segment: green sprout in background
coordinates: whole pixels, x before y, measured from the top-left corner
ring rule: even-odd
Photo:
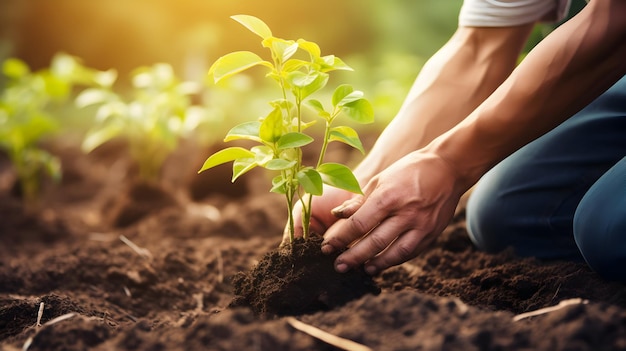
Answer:
[[[77,58],[63,53],[54,56],[49,68],[33,72],[26,63],[16,58],[9,58],[2,63],[2,73],[6,78],[6,85],[0,94],[0,147],[7,155],[15,169],[25,203],[34,205],[39,195],[42,176],[47,175],[58,181],[61,176],[61,166],[59,160],[41,147],[42,140],[52,135],[58,128],[58,118],[50,113],[52,105],[60,105],[70,97],[75,85],[109,84],[114,78],[114,73],[97,71],[83,66]]]
[[[148,67],[141,67],[132,73],[133,98],[129,102],[112,89],[112,84],[86,89],[77,96],[76,103],[80,108],[99,104],[96,114],[96,125],[88,131],[82,146],[84,151],[89,152],[108,141],[118,137],[128,141],[132,159],[138,164],[140,181],[149,182],[158,182],[161,169],[166,159],[177,147],[181,138],[191,133],[202,121],[205,115],[203,107],[192,105],[192,96],[199,93],[201,89],[200,84],[178,80],[170,64],[161,63]]]
[[[266,67],[269,71],[266,75],[279,85],[281,94],[279,98],[270,102],[271,112],[262,118],[235,126],[226,134],[225,141],[250,140],[261,144],[248,149],[241,147],[229,147],[217,152],[209,157],[199,171],[204,171],[218,165],[233,161],[233,181],[245,173],[258,166],[279,173],[273,178],[271,191],[285,195],[289,214],[288,226],[291,241],[294,240],[295,223],[293,215],[294,201],[300,201],[302,206],[304,238],[308,238],[311,213],[312,197],[322,195],[324,184],[356,193],[362,193],[358,182],[350,169],[344,165],[337,163],[323,162],[329,142],[336,141],[344,143],[364,152],[363,147],[356,131],[348,126],[333,126],[339,116],[344,115],[359,123],[372,123],[374,118],[373,109],[369,101],[364,98],[362,93],[345,84],[334,88],[329,109],[319,100],[307,99],[314,93],[319,91],[327,85],[330,71],[353,70],[335,55],[321,56],[321,49],[316,43],[304,40],[285,40],[273,36],[269,27],[258,18],[246,15],[239,15],[231,17],[262,39],[262,45],[270,50],[272,61],[266,61],[253,52],[239,51],[224,55],[213,64],[209,71],[216,82],[256,66]],[[302,148],[315,140],[303,131],[316,122],[303,120],[303,105],[310,107],[324,123],[324,134],[317,162],[313,167],[302,164]]]

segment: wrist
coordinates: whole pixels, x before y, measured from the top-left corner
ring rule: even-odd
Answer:
[[[460,126],[439,137],[424,148],[424,151],[433,154],[447,164],[449,168],[454,174],[457,180],[458,190],[463,193],[471,188],[494,164],[486,148],[482,148],[476,142],[477,138],[472,138],[469,132],[469,126],[461,127]]]

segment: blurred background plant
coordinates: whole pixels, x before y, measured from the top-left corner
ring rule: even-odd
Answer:
[[[122,139],[128,143],[131,159],[138,165],[138,176],[140,181],[158,183],[162,166],[166,159],[178,146],[181,139],[190,136],[193,132],[206,118],[204,108],[194,103],[193,99],[201,94],[202,86],[196,82],[182,81],[176,76],[171,65],[164,63],[157,63],[152,66],[138,68],[131,75],[132,88],[128,99],[113,89],[113,83],[85,89],[76,98],[76,105],[80,108],[97,105],[94,126],[87,131],[82,147],[86,153],[113,139]]]
[[[59,121],[54,115],[55,108],[65,103],[72,94],[73,88],[78,85],[107,84],[115,78],[112,72],[102,72],[87,68],[75,57],[61,53],[54,56],[49,67],[33,72],[24,61],[14,58],[5,59],[2,64],[2,73],[5,79],[0,95],[0,148],[7,156],[15,170],[20,195],[29,206],[34,206],[39,195],[41,179],[45,174],[55,180],[59,180],[61,176],[61,165],[57,158],[42,148],[41,143],[60,128]]]

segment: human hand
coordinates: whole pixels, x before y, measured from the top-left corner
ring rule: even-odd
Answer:
[[[354,196],[354,194],[344,190],[324,185],[323,195],[313,197],[312,204],[312,211],[309,228],[312,235],[323,235],[329,227],[330,227],[340,219],[331,213],[331,210]],[[293,209],[294,225],[295,229],[294,236],[299,238],[303,235],[302,212],[302,205],[300,201],[296,201]],[[289,225],[287,222],[283,235],[281,246],[290,242]]]
[[[335,267],[338,272],[344,272],[364,263],[367,274],[375,274],[389,267],[400,264],[414,257],[436,238],[450,222],[460,198],[464,191],[453,169],[447,162],[436,155],[418,151],[404,157],[373,178],[364,188],[364,195],[354,197],[333,210],[334,215],[345,220],[329,228],[322,244],[322,251],[328,253],[350,247],[335,260]]]

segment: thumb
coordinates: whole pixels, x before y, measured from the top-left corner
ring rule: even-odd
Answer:
[[[347,218],[353,215],[362,205],[364,200],[364,196],[358,195],[344,202],[339,206],[332,209],[331,212],[335,217],[340,218]]]

